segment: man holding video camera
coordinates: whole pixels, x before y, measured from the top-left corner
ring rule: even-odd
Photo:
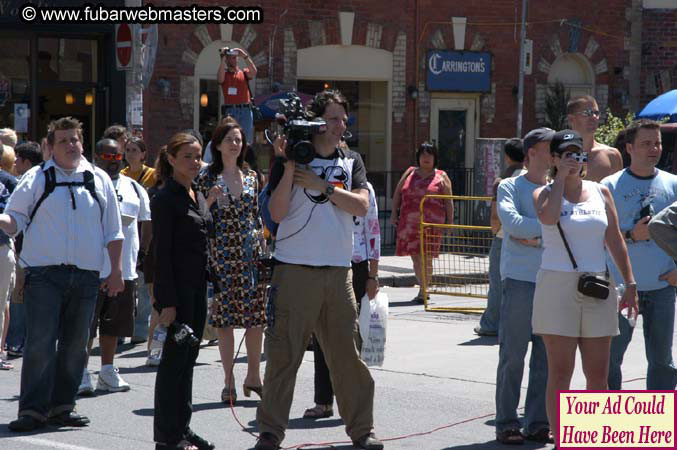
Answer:
[[[383,445],[373,434],[373,410],[374,382],[365,364],[360,360],[355,344],[357,333],[357,309],[351,281],[352,235],[352,216],[366,216],[368,208],[368,193],[365,167],[358,153],[340,148],[341,138],[346,130],[348,103],[338,91],[329,90],[318,93],[301,119],[324,119],[327,130],[310,136],[316,155],[307,165],[296,162],[295,142],[279,137],[275,142],[276,161],[271,172],[271,197],[268,205],[273,220],[279,224],[273,256],[276,262],[268,302],[268,326],[266,330],[265,349],[267,361],[262,401],[257,413],[260,436],[255,448],[259,450],[277,450],[287,427],[297,372],[312,333],[318,338],[331,374],[340,414],[346,426],[346,431],[358,449],[382,449]],[[295,131],[285,127],[287,138],[296,135]],[[298,117],[287,117],[287,122]]]
[[[251,107],[251,97],[248,82],[256,76],[257,69],[249,55],[243,50],[239,48],[234,48],[224,47],[219,50],[220,56],[220,63],[217,74],[217,79],[222,88],[224,103],[221,111],[223,116],[229,115],[233,117],[243,129],[248,143],[253,143],[253,117]],[[243,70],[239,69],[237,63],[238,57],[242,57],[245,61],[248,67]]]

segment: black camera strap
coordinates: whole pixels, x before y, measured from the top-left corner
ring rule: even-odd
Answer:
[[[572,252],[565,237],[564,233],[559,221],[558,220],[557,225],[558,229],[566,250],[567,250],[568,255],[572,263],[574,270],[577,270],[578,267]],[[609,270],[607,265],[606,267],[605,274],[608,279],[609,275]]]
[[[561,237],[563,241],[565,248],[572,263],[574,270],[577,270],[577,264],[570,248],[564,234],[559,221],[556,223]]]

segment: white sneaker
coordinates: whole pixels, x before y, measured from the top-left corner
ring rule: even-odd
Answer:
[[[146,361],[146,366],[150,366],[152,367],[159,366],[161,360],[161,356],[149,355]]]
[[[130,390],[130,386],[120,376],[116,367],[112,365],[103,365],[99,373],[97,385],[97,390],[112,392],[122,392]]]
[[[94,394],[94,389],[92,384],[91,377],[89,372],[86,367],[83,371],[82,379],[76,395],[85,396],[90,396]]]

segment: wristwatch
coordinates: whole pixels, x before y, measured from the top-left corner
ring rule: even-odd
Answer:
[[[327,196],[331,196],[334,192],[335,190],[335,186],[331,184],[328,184],[325,190],[325,193]]]
[[[624,235],[625,239],[630,241],[635,242],[634,238],[632,236],[632,230],[627,230]]]
[[[377,282],[379,281],[378,276],[368,276],[367,279],[374,280]]]

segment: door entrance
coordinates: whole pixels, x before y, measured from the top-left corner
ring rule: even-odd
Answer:
[[[452,181],[454,194],[461,195],[469,195],[472,190],[472,172],[474,160],[474,150],[477,124],[476,119],[477,104],[475,99],[471,98],[453,99],[433,99],[431,101],[431,140],[438,146],[439,155],[438,168],[448,172]]]

